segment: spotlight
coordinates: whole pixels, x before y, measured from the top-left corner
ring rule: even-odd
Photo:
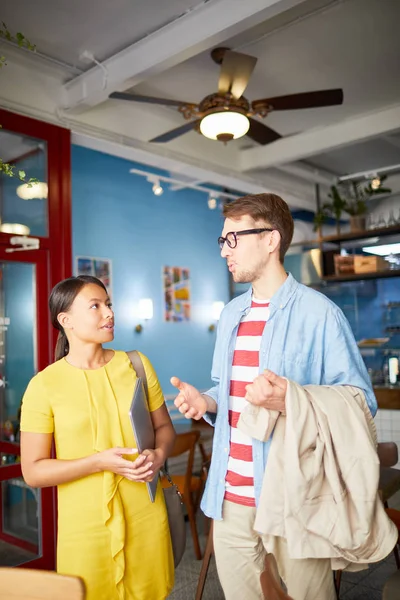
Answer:
[[[160,186],[160,181],[157,179],[156,179],[153,184],[152,189],[153,193],[157,196],[159,196],[163,194],[163,189],[161,185]]]
[[[375,176],[371,181],[371,188],[374,190],[376,190],[380,188],[381,184],[381,180],[379,176]]]
[[[217,206],[217,200],[214,196],[210,194],[208,200],[208,207],[210,210],[214,210]]]

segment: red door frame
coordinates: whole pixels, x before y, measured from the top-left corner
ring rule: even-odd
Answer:
[[[38,370],[42,370],[52,362],[57,333],[50,325],[47,304],[47,300],[52,287],[59,281],[72,275],[71,186],[71,146],[69,130],[14,113],[0,109],[0,123],[4,130],[39,139],[47,142],[48,178],[48,237],[40,237],[40,250],[26,251],[15,253],[4,253],[4,247],[10,247],[10,235],[0,232],[0,259],[10,261],[24,261],[37,263],[37,282],[41,281],[41,285],[37,284],[37,330]],[[42,525],[42,557],[25,564],[25,566],[48,569],[53,569],[55,565],[56,509],[56,493],[54,487],[41,491]],[[21,474],[19,465],[10,465],[11,471],[10,478]]]
[[[48,361],[50,336],[50,326],[49,319],[42,316],[48,313],[47,304],[48,296],[47,292],[48,274],[48,250],[43,249],[10,253],[6,253],[4,246],[0,246],[0,262],[23,262],[35,264],[36,268],[36,322],[41,325],[37,329],[37,358],[38,366]],[[28,562],[23,565],[32,568],[38,568],[53,569],[55,561],[55,491],[52,487],[41,490],[41,507],[40,522],[42,526],[40,533],[41,537],[41,557]],[[0,482],[12,478],[21,477],[21,464],[5,465],[0,468]],[[0,527],[0,539],[33,552],[39,552],[34,545],[4,533]],[[7,453],[19,455],[19,446],[13,443],[0,441],[0,450]],[[0,523],[2,523],[2,502],[0,502]]]

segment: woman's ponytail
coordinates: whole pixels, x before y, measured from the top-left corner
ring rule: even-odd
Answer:
[[[65,330],[60,330],[58,334],[58,336],[55,349],[55,361],[56,361],[64,357],[68,354],[69,349],[69,345],[68,340],[64,331]]]

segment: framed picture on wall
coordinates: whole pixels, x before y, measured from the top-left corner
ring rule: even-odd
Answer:
[[[190,272],[188,268],[182,267],[177,267],[163,266],[163,284],[164,306],[164,320],[172,322],[190,321],[191,317],[190,286]]]
[[[101,280],[107,289],[110,296],[112,295],[112,263],[111,259],[94,257],[78,256],[75,259],[75,275],[91,275]]]

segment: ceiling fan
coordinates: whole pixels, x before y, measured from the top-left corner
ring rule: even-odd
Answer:
[[[257,116],[265,118],[272,111],[303,109],[339,105],[343,103],[343,89],[334,89],[301,93],[256,100],[249,102],[243,95],[257,61],[255,57],[232,51],[227,48],[215,48],[211,53],[212,58],[221,68],[218,85],[218,92],[207,96],[197,104],[183,101],[146,96],[121,92],[113,92],[109,97],[115,99],[177,107],[188,122],[183,125],[154,138],[150,142],[164,143],[192,130],[196,130],[211,139],[226,142],[246,135],[261,145],[267,145],[283,136],[253,117]]]

